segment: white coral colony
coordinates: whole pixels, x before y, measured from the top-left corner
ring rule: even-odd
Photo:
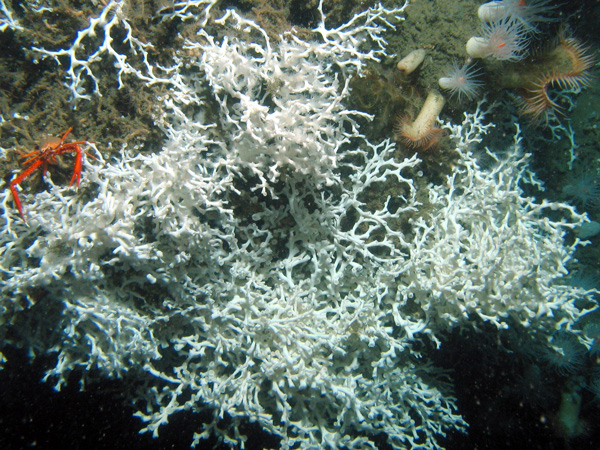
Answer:
[[[230,9],[215,18],[216,0],[178,2],[161,12],[161,20],[180,20],[196,24],[172,68],[146,67],[150,60],[137,57],[147,48],[129,24],[122,1],[111,0],[78,36],[87,36],[85,47],[77,40],[65,50],[69,86],[75,99],[98,95],[91,77],[99,75],[97,63],[149,83],[164,83],[168,88],[157,103],[163,113],[157,121],[166,143],[154,153],[137,153],[125,148],[117,160],[86,160],[81,197],[59,183],[40,193],[21,193],[28,202],[28,226],[18,217],[3,179],[0,242],[0,336],[6,345],[20,345],[57,357],[46,378],[60,388],[73,370],[80,370],[82,380],[127,376],[141,379],[145,389],[129,393],[147,432],[155,434],[179,411],[208,411],[195,433],[193,445],[214,434],[229,448],[243,448],[248,420],[279,439],[280,449],[375,449],[374,436],[385,436],[392,449],[440,448],[439,437],[448,431],[466,428],[448,384],[420,353],[423,342],[440,342],[451,327],[471,327],[475,317],[504,329],[511,323],[523,327],[523,333],[552,336],[558,328],[574,328],[585,307],[586,292],[561,281],[577,245],[564,243],[565,232],[583,225],[585,218],[567,205],[527,197],[520,183],[535,180],[516,139],[494,164],[481,168],[478,155],[486,151],[479,143],[488,129],[483,102],[459,124],[443,124],[457,155],[447,180],[432,187],[417,184],[419,156],[399,157],[394,142],[367,140],[358,120],[369,116],[349,108],[349,76],[385,54],[384,30],[397,24],[406,5],[389,10],[380,5],[354,16],[349,23],[330,30],[319,5],[319,24],[311,34],[289,32],[274,41],[260,25]],[[131,37],[119,56],[110,44],[116,29]],[[22,27],[5,13],[7,27]],[[373,193],[380,196],[372,204],[365,201]],[[397,219],[406,219],[410,232]]]

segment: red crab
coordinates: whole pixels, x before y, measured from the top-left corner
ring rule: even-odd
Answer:
[[[22,219],[26,222],[23,212],[22,205],[17,192],[16,186],[19,184],[39,167],[42,166],[43,176],[46,174],[48,164],[52,164],[56,163],[56,157],[66,153],[75,153],[75,160],[74,171],[69,186],[71,186],[75,180],[78,187],[81,178],[82,158],[82,151],[80,145],[87,143],[87,141],[82,141],[63,143],[74,127],[70,127],[61,138],[54,137],[50,137],[37,149],[21,156],[26,159],[22,164],[29,165],[26,169],[11,181],[10,188],[17,208]]]

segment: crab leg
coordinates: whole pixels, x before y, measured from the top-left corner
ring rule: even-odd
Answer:
[[[16,186],[41,165],[45,162],[42,160],[38,160],[33,163],[19,175],[11,181],[10,185],[10,189],[14,200],[21,217],[25,223],[27,222],[24,216],[21,203],[17,191]]]
[[[60,142],[59,146],[62,145],[62,144],[68,135],[73,129],[73,127],[70,127],[64,134],[60,140]]]
[[[81,177],[82,159],[82,152],[80,147],[76,143],[74,145],[75,149],[70,151],[75,151],[76,153],[75,161],[74,170],[69,186],[71,186],[76,179],[76,186],[79,187]]]

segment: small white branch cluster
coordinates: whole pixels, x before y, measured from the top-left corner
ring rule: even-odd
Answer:
[[[24,29],[13,16],[13,12],[7,6],[4,0],[0,0],[0,32],[5,32],[7,29],[15,31],[20,31]]]
[[[525,326],[548,320],[547,331],[574,323],[583,312],[574,302],[585,296],[586,291],[561,284],[560,280],[568,271],[566,266],[579,242],[577,238],[569,247],[564,244],[566,232],[580,226],[587,219],[569,205],[535,200],[525,196],[521,187],[525,184],[539,185],[533,174],[527,170],[528,155],[521,154],[519,128],[514,142],[501,159],[488,151],[489,168],[483,170],[473,152],[473,146],[490,125],[483,125],[481,113],[467,114],[462,125],[445,124],[455,142],[462,161],[444,186],[434,186],[429,190],[430,213],[420,217],[413,223],[415,231],[409,264],[403,272],[403,282],[408,284],[406,297],[423,306],[428,322],[461,323],[467,318],[477,316],[502,328],[507,327],[507,317]]]
[[[272,186],[286,170],[296,177],[307,177],[317,185],[331,185],[337,181],[335,173],[341,148],[353,138],[359,135],[355,118],[369,115],[344,108],[343,101],[349,94],[349,70],[359,70],[366,61],[376,59],[384,50],[370,49],[365,53],[360,50],[360,43],[367,37],[379,40],[388,17],[396,17],[402,9],[386,10],[380,7],[354,17],[352,26],[345,25],[337,29],[326,29],[323,20],[315,32],[323,37],[324,42],[306,41],[300,39],[292,33],[286,33],[281,42],[274,46],[266,32],[255,23],[230,10],[215,23],[237,31],[218,39],[202,28],[199,32],[199,41],[187,43],[188,50],[199,50],[198,67],[204,74],[220,106],[221,121],[229,138],[228,164],[231,170],[247,170],[261,181],[255,188],[273,195]]]
[[[150,61],[149,50],[154,46],[150,43],[143,41],[135,37],[131,26],[125,14],[126,0],[109,0],[102,9],[97,17],[91,17],[87,28],[80,30],[72,44],[69,48],[57,50],[49,50],[39,47],[33,47],[32,50],[41,54],[43,58],[50,56],[54,58],[59,65],[66,62],[68,78],[68,86],[75,102],[81,99],[89,99],[92,94],[102,95],[99,86],[99,79],[102,75],[99,65],[101,61],[110,61],[114,65],[119,89],[125,85],[123,77],[128,74],[133,76],[145,82],[149,85],[160,83],[172,84],[177,82],[178,78],[172,75],[177,71],[177,67],[164,67]],[[217,0],[195,2],[206,6],[206,13]],[[124,37],[115,38],[118,33],[125,33]],[[115,42],[124,48],[117,50],[115,46]]]
[[[131,377],[146,383],[135,398],[139,416],[154,435],[176,412],[210,410],[214,418],[196,433],[194,443],[213,434],[229,445],[244,448],[243,424],[250,419],[280,439],[281,449],[376,449],[372,436],[384,433],[393,448],[440,448],[437,439],[448,430],[465,427],[437,370],[419,358],[412,344],[426,338],[441,339],[445,330],[477,316],[503,327],[509,316],[543,332],[574,327],[582,311],[574,301],[582,292],[559,283],[575,247],[563,243],[564,232],[584,220],[566,205],[535,201],[524,194],[519,183],[530,178],[516,145],[490,168],[483,168],[473,155],[486,129],[481,108],[458,126],[448,125],[460,156],[446,186],[429,186],[429,204],[421,210],[413,177],[419,162],[417,156],[397,161],[392,142],[370,143],[360,132],[355,119],[359,113],[344,108],[348,87],[346,75],[377,54],[361,51],[361,38],[378,41],[386,19],[401,11],[377,8],[334,30],[317,29],[324,42],[305,41],[291,33],[275,44],[258,25],[230,11],[212,25],[225,30],[203,28],[187,47],[201,54],[177,66],[160,125],[168,139],[159,153],[133,155],[124,151],[119,161],[85,163],[80,190],[51,185],[47,192],[22,195],[28,226],[19,219],[4,185],[0,197],[5,208],[0,237],[0,293],[0,339],[28,347],[34,352],[56,353],[58,365],[47,374],[60,386],[74,368],[82,368],[83,381],[97,377]],[[548,209],[562,211],[562,219],[545,217]],[[188,18],[185,6],[174,9]]]
[[[175,19],[182,20],[182,21],[191,20],[199,23],[200,27],[206,26],[211,15],[211,10],[217,4],[219,0],[186,0],[182,1],[175,1],[170,5],[168,4],[158,10],[156,14],[163,21]]]

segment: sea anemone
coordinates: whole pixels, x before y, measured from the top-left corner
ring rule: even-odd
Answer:
[[[589,171],[585,171],[577,177],[572,177],[563,188],[563,194],[578,206],[585,210],[596,208],[600,205],[600,179],[597,173]]]
[[[529,38],[523,26],[517,21],[516,21],[505,15],[501,20],[482,24],[482,37],[471,37],[466,44],[466,50],[469,55],[474,58],[480,58],[491,57],[501,60],[517,61],[524,57],[529,42]]]
[[[438,143],[442,135],[442,130],[435,125],[439,114],[445,104],[445,100],[441,94],[435,91],[431,91],[428,95],[423,106],[416,119],[412,122],[407,117],[400,118],[395,130],[395,139],[414,149],[421,151],[427,150]]]
[[[461,66],[455,63],[453,64],[453,68],[446,76],[439,79],[439,86],[443,89],[449,90],[451,95],[457,97],[460,102],[463,96],[469,99],[475,98],[478,94],[480,88],[483,83],[475,78],[479,73],[479,69],[476,68],[468,61]]]
[[[594,396],[594,397],[596,401],[600,401],[600,370],[596,369],[593,373],[592,378],[588,386],[588,388]]]
[[[569,285],[572,286],[583,289],[587,291],[596,290],[600,285],[600,274],[596,271],[589,267],[585,267],[574,271],[570,271],[566,280],[567,280]],[[598,336],[600,339],[600,324],[598,324]]]
[[[585,349],[575,336],[566,332],[557,332],[551,339],[548,347],[545,347],[542,355],[546,362],[561,375],[572,374],[578,371],[583,365],[585,354]]]
[[[559,44],[552,50],[545,55],[541,55],[537,59],[547,61],[543,66],[547,67],[527,89],[522,98],[523,102],[522,113],[529,116],[535,121],[543,118],[547,119],[549,115],[561,110],[560,106],[550,95],[550,88],[575,90],[589,85],[592,77],[591,71],[595,63],[595,58],[584,45],[575,38],[566,36],[562,32],[559,37]]]
[[[584,334],[588,339],[592,341],[592,344],[590,348],[590,353],[593,355],[600,356],[600,323],[596,322],[590,322],[584,326],[583,330]],[[599,369],[599,380],[600,382],[600,367]]]
[[[546,22],[554,19],[547,17],[557,6],[550,5],[548,0],[504,0],[502,1],[494,1],[486,3],[480,6],[478,10],[478,14],[481,21],[488,22],[498,21],[504,17],[508,17],[513,20],[519,22],[523,27],[526,32],[537,33],[538,31],[534,24],[538,22]]]

